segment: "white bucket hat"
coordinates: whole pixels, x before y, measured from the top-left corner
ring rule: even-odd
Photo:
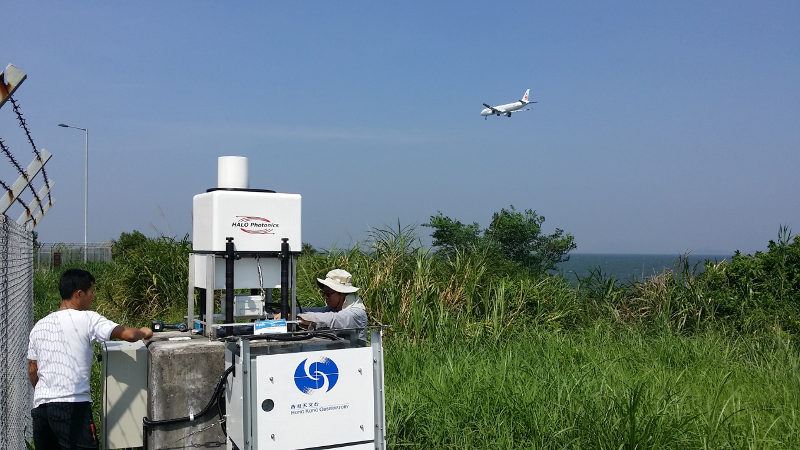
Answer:
[[[321,279],[317,278],[317,282],[320,288],[324,285],[337,292],[347,294],[357,292],[360,288],[352,286],[352,277],[350,273],[341,269],[335,269],[330,271],[326,275],[326,279]]]

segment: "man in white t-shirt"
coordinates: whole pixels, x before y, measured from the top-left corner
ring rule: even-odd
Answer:
[[[32,413],[34,445],[38,449],[96,449],[98,444],[91,409],[91,400],[89,384],[93,353],[93,343],[99,343],[118,338],[131,342],[152,338],[152,331],[146,327],[138,329],[121,326],[90,310],[94,297],[95,279],[89,272],[78,269],[68,269],[62,276],[59,283],[59,291],[63,300],[60,309],[41,319],[31,330],[27,357],[29,361],[28,375],[34,390],[34,400]]]

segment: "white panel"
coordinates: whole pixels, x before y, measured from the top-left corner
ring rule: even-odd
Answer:
[[[104,371],[103,420],[104,448],[111,449],[134,447],[139,447],[143,445],[142,434],[142,419],[147,413],[147,365],[148,351],[142,340],[134,343],[113,341],[104,343],[103,367]]]
[[[258,273],[258,262],[253,258],[247,257],[234,261],[234,289],[249,289],[260,288]],[[276,258],[271,258],[261,257],[260,263],[264,288],[271,288],[280,287],[280,260]],[[215,289],[225,289],[225,259],[220,257],[215,259]]]
[[[190,264],[192,264],[194,268],[194,277],[191,281],[195,287],[205,288],[206,272],[206,266],[207,262],[205,258],[212,257],[207,255],[197,254],[192,253],[190,256]]]
[[[40,200],[46,199],[47,193],[51,190],[55,183],[51,180],[48,180],[48,184],[46,184],[39,190],[37,195],[38,199],[34,198],[34,200],[28,205],[28,209],[23,211],[17,221],[18,224],[23,225],[27,222],[30,217],[30,214],[34,213],[37,210],[46,212],[47,210],[43,207],[39,209]],[[51,199],[45,206],[50,206]]]
[[[244,447],[242,415],[241,412],[243,408],[243,391],[242,380],[243,376],[242,367],[242,359],[226,350],[225,359],[225,366],[228,367],[234,362],[236,366],[233,373],[228,378],[228,386],[226,390],[226,403],[227,419],[226,428],[229,439],[227,445],[228,449],[232,449],[231,440],[237,444],[240,448]]]
[[[219,190],[196,195],[193,200],[193,233],[192,238],[194,251],[225,251],[226,237],[233,237],[236,251],[268,251],[279,252],[281,248],[282,238],[288,238],[291,251],[299,252],[302,248],[301,229],[301,196],[297,194],[270,193],[247,191],[229,191]]]
[[[52,155],[42,148],[39,158],[35,158],[29,165],[25,176],[22,175],[15,181],[10,190],[5,193],[0,199],[0,212],[4,214],[16,198],[28,186],[29,182],[28,180],[32,180],[39,172]]]
[[[258,273],[258,264],[261,268],[263,285],[264,289],[280,287],[280,259],[262,256],[258,262],[253,258],[247,257],[234,261],[234,289],[251,289],[260,288]],[[225,259],[221,257],[216,257],[212,255],[192,254],[193,258],[189,260],[194,267],[194,277],[192,281],[196,287],[210,289],[206,283],[207,275],[208,258],[214,258],[214,290],[225,289]]]
[[[278,450],[337,445],[374,440],[374,409],[372,348],[359,348],[258,356],[256,362],[258,377],[253,395],[257,430],[257,448],[261,450],[271,449]],[[272,411],[265,411],[262,407],[270,399],[274,405]]]

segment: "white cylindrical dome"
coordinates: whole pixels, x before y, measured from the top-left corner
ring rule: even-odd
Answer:
[[[223,156],[218,158],[218,188],[228,188],[249,189],[249,183],[248,158],[237,156]]]

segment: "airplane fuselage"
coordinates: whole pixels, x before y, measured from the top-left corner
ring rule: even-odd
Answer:
[[[481,111],[481,116],[487,116],[495,114],[500,115],[506,115],[523,108],[531,102],[524,102],[518,101],[516,102],[493,107],[493,109],[501,113],[494,112],[491,108],[486,108]]]

